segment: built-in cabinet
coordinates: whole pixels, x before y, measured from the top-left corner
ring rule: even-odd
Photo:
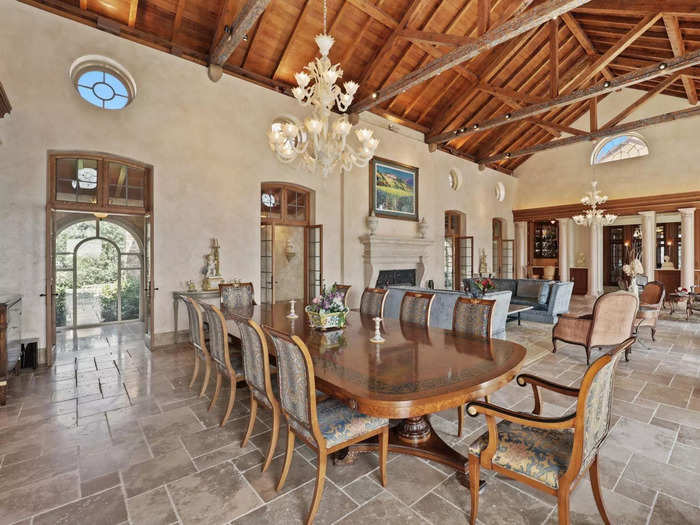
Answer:
[[[21,354],[21,347],[22,303],[21,296],[17,294],[6,294],[0,293],[0,405],[6,405],[6,393],[8,377],[11,372],[18,366]]]

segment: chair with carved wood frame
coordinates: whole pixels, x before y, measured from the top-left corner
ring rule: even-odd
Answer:
[[[659,281],[653,281],[646,284],[639,298],[639,309],[634,324],[634,331],[636,335],[640,327],[650,327],[652,340],[655,341],[656,325],[665,297],[665,289],[664,284]]]
[[[212,409],[218,398],[221,388],[223,375],[229,378],[230,390],[227,408],[220,424],[221,427],[226,423],[231,413],[235,401],[237,381],[244,379],[243,363],[240,355],[230,353],[227,324],[222,312],[214,305],[199,301],[199,305],[209,326],[209,338],[205,345],[209,355],[215,366],[216,376],[216,386],[208,410]]]
[[[493,312],[496,302],[493,300],[464,297],[458,297],[453,310],[453,331],[458,334],[481,337],[491,339],[491,324]],[[458,414],[458,436],[462,437],[464,420],[465,405],[463,404],[457,408]],[[488,396],[486,399],[488,403]]]
[[[535,398],[535,407],[532,415],[505,409],[488,403],[472,402],[467,405],[467,413],[474,417],[484,413],[489,430],[470,445],[468,458],[471,505],[470,525],[475,525],[478,513],[480,468],[488,469],[557,497],[559,524],[566,525],[570,524],[569,509],[570,494],[582,476],[588,471],[596,505],[604,523],[611,524],[603,504],[598,473],[598,452],[607,436],[611,418],[615,369],[622,355],[636,340],[630,337],[607,354],[600,357],[588,368],[578,389],[558,384],[526,374],[519,375],[516,382],[521,386],[532,385]],[[542,388],[568,396],[577,398],[575,411],[560,417],[541,417],[541,400],[538,388]],[[502,419],[497,425],[496,418]]]
[[[280,407],[274,391],[271,376],[271,370],[267,340],[260,326],[254,320],[241,318],[234,318],[241,335],[243,362],[245,379],[250,391],[250,415],[248,428],[240,446],[245,448],[252,433],[256,419],[258,403],[272,411],[273,416],[271,440],[266,458],[262,468],[263,473],[268,468],[272,459],[277,445],[279,433]]]
[[[400,308],[400,313],[399,317],[401,322],[406,322],[423,326],[428,327],[429,323],[431,308],[435,295],[431,293],[408,291],[403,296]]]
[[[387,298],[388,289],[376,288],[372,288],[366,287],[362,294],[360,304],[360,314],[367,315],[374,317],[383,317],[384,306]]]
[[[316,484],[312,502],[306,521],[307,525],[312,523],[319,506],[324,486],[327,461],[327,455],[374,436],[379,436],[379,451],[380,473],[382,485],[386,485],[386,462],[388,449],[389,427],[389,419],[364,415],[350,408],[338,399],[330,398],[317,404],[313,363],[308,349],[303,341],[296,336],[290,336],[264,326],[264,331],[273,342],[277,359],[280,408],[287,422],[287,447],[284,465],[276,490],[281,490],[288,474],[294,452],[295,435],[299,437],[309,446],[317,451],[318,462]]]
[[[199,397],[203,396],[208,385],[211,367],[211,360],[205,342],[203,317],[201,310],[196,301],[189,297],[181,296],[185,303],[187,308],[190,331],[190,341],[193,347],[194,363],[194,370],[189,385],[190,390],[194,384],[199,372],[200,365],[200,361],[204,361],[205,365],[205,371],[203,383],[200,392]]]
[[[341,293],[344,305],[347,307],[347,303],[348,295],[351,285],[341,284],[335,283],[334,286],[337,292]]]
[[[220,283],[219,286],[221,307],[225,309],[234,309],[256,304],[254,297],[254,288],[252,282],[244,282],[240,283]]]
[[[557,351],[556,340],[584,347],[586,352],[586,363],[590,365],[590,353],[592,348],[617,345],[623,342],[633,334],[634,322],[639,305],[639,300],[637,296],[624,290],[601,295],[595,302],[592,314],[577,316],[566,314],[561,314],[552,332],[553,353]],[[630,347],[625,352],[625,360],[629,359]]]

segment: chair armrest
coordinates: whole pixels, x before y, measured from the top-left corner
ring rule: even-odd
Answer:
[[[560,315],[568,312],[569,310],[570,301],[573,289],[573,282],[556,282],[551,285],[552,287],[547,308],[548,313],[555,315]]]
[[[593,319],[579,317],[565,316],[559,316],[557,324],[553,326],[552,337],[572,343],[579,343],[584,344],[588,336]]]
[[[573,428],[576,414],[574,413],[558,417],[547,417],[519,412],[512,411],[492,404],[478,401],[467,403],[466,410],[470,416],[475,417],[479,414],[483,414],[488,417],[495,417],[526,426],[547,429],[562,429]]]
[[[562,385],[528,374],[521,374],[517,376],[516,381],[518,385],[524,387],[528,384],[532,385],[533,392],[535,403],[533,414],[541,414],[541,399],[538,387],[540,387],[564,395],[574,397],[578,397],[579,389],[574,388]]]
[[[565,313],[564,313],[559,315],[559,319],[579,319],[580,316],[578,316],[573,314]]]

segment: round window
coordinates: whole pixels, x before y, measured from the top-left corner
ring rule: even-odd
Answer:
[[[124,109],[133,99],[136,92],[132,77],[119,64],[105,57],[87,56],[75,61],[71,68],[71,78],[76,89],[81,98],[93,105],[103,109],[115,110]]]

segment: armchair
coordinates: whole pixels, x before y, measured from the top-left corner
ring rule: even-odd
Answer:
[[[567,314],[560,315],[558,323],[553,327],[552,338],[554,354],[557,350],[556,345],[557,340],[585,347],[587,365],[590,364],[590,354],[591,348],[620,344],[632,335],[633,325],[639,304],[639,300],[636,295],[623,291],[601,295],[595,302],[592,314],[583,315],[579,317]],[[626,361],[631,350],[628,346],[625,353]]]
[[[584,474],[588,471],[596,505],[604,523],[610,525],[601,494],[598,473],[598,452],[608,433],[612,408],[614,372],[622,354],[634,343],[635,338],[630,337],[609,353],[597,359],[585,374],[579,389],[564,386],[526,374],[519,375],[516,382],[521,386],[531,385],[535,395],[534,414],[516,412],[483,402],[472,402],[467,405],[467,413],[473,417],[484,413],[489,430],[470,445],[468,458],[471,502],[470,524],[475,525],[478,511],[480,467],[492,470],[557,497],[559,524],[566,525],[570,524],[569,513],[570,493]],[[541,401],[539,395],[539,387],[578,399],[575,411],[560,417],[544,417],[540,415]],[[497,425],[496,418],[503,419]]]
[[[665,297],[665,288],[662,282],[657,281],[653,281],[646,284],[640,296],[639,301],[640,305],[634,323],[634,333],[637,334],[639,327],[646,326],[651,329],[651,333],[652,341],[655,341],[656,325]]]

